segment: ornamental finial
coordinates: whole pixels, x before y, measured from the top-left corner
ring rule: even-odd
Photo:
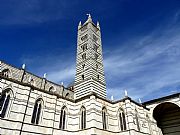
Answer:
[[[100,25],[98,20],[97,23],[97,28],[100,29]]]
[[[26,65],[24,63],[22,66],[23,71],[24,70],[25,70]]]
[[[47,73],[44,73],[43,78],[46,78],[47,77]]]
[[[113,94],[111,97],[112,102],[114,99]]]
[[[125,97],[129,96],[128,95],[128,93],[126,89],[124,92],[125,93]]]
[[[82,26],[82,24],[80,20],[78,27],[79,30]]]
[[[82,24],[80,20],[79,25],[80,27]]]
[[[139,102],[141,105],[142,102],[140,98],[139,97]]]

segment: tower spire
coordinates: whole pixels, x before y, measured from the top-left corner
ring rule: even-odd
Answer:
[[[97,27],[100,31],[100,25],[98,20],[97,23]]]
[[[95,93],[100,96],[104,98],[106,98],[106,87],[104,71],[103,62],[102,49],[101,38],[101,34],[99,24],[95,25],[92,21],[91,14],[86,14],[88,15],[88,19],[86,21],[83,25],[79,24],[80,29],[78,29],[77,48],[76,67],[75,86],[75,98],[77,99],[83,97],[92,93]]]
[[[78,27],[78,29],[80,29],[82,25],[81,21],[80,20]]]

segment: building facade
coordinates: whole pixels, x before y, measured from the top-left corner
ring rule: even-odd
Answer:
[[[3,135],[71,135],[180,135],[180,92],[169,96],[156,99],[143,103],[137,103],[125,94],[124,98],[117,101],[113,101],[106,98],[106,86],[103,65],[101,37],[100,27],[99,23],[94,24],[90,15],[84,24],[79,23],[78,30],[77,48],[76,71],[75,81],[73,85],[67,88],[62,85],[54,83],[46,79],[46,77],[39,77],[25,70],[25,66],[23,64],[22,68],[17,68],[2,61],[0,61],[0,134]]]

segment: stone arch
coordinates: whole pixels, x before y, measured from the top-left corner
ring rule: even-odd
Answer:
[[[6,91],[10,91],[11,93],[11,97],[14,98],[14,94],[13,90],[14,86],[13,88],[12,84],[9,84],[9,85],[3,88],[2,91],[2,92]]]
[[[42,95],[37,95],[37,96],[34,101],[36,102],[37,100],[41,100],[43,105],[42,109],[43,107],[44,109],[45,101],[43,95],[41,94]]]
[[[161,130],[163,134],[164,135],[179,135],[180,133],[180,108],[177,104],[170,102],[166,102],[162,103],[156,106],[153,111],[153,118],[156,120],[157,124],[157,125]]]

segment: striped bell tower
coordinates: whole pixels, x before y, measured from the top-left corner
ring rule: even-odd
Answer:
[[[88,14],[88,18],[86,22],[82,25],[80,21],[79,24],[78,29],[77,48],[76,66],[75,87],[75,99],[78,99],[85,96],[90,94],[91,92],[95,93],[101,97],[106,98],[106,87],[104,71],[103,64],[102,48],[101,37],[100,26],[98,21],[96,26],[93,22],[90,14]]]

